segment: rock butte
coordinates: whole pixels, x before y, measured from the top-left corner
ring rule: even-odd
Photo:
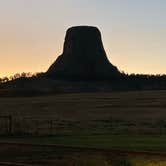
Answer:
[[[64,44],[63,53],[57,59],[50,67],[46,73],[47,75],[53,77],[53,78],[74,79],[108,79],[118,77],[120,76],[120,73],[118,69],[110,63],[105,52],[102,41],[101,36],[101,34],[98,28],[90,26],[75,26],[77,27],[72,27],[67,30]]]

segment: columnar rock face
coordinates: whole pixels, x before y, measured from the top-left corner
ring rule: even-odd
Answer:
[[[85,26],[78,26],[76,27],[72,27],[68,29],[66,34],[63,52],[57,59],[50,67],[47,72],[47,75],[57,78],[72,79],[76,78],[83,79],[102,79],[118,77],[120,76],[120,73],[116,67],[111,64],[107,58],[102,42],[101,35],[100,31],[95,27]]]

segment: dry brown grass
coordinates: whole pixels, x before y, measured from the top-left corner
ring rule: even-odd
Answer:
[[[52,96],[37,97],[25,98],[0,98],[0,115],[11,115],[19,121],[24,118],[25,119],[37,119],[58,120],[63,121],[63,120],[76,122],[80,122],[84,123],[84,128],[91,128],[87,125],[92,122],[99,123],[103,122],[105,126],[107,123],[116,122],[123,126],[123,123],[130,123],[132,124],[127,124],[128,126],[144,124],[153,128],[161,121],[162,124],[166,119],[166,91],[136,91],[134,92],[125,92],[103,93],[91,93],[69,94],[63,94]]]
[[[166,91],[144,91],[140,92],[127,92],[101,93],[79,94],[64,94],[52,96],[37,97],[25,98],[0,98],[0,115],[8,115],[8,114],[19,117],[25,116],[36,117],[51,117],[67,119],[85,119],[83,120],[92,119],[107,119],[109,116],[113,118],[132,119],[145,119],[145,118],[149,119],[154,120],[166,117]]]

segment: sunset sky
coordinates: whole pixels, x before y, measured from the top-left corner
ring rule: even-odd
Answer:
[[[0,0],[0,77],[4,76],[8,76],[18,72],[37,72],[46,71],[48,68],[62,51],[64,38],[66,29],[71,26],[82,25],[89,25],[96,26],[101,30],[104,46],[110,61],[120,69],[128,73],[151,73],[166,74],[166,0]]]

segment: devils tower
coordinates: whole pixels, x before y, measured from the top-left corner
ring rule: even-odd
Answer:
[[[47,75],[52,77],[55,78],[72,79],[76,78],[83,79],[107,79],[118,77],[120,76],[120,73],[118,69],[110,63],[108,59],[102,43],[101,34],[98,28],[89,26],[75,26],[77,27],[72,27],[67,30],[64,44],[63,53],[57,59],[50,67],[46,73]]]

